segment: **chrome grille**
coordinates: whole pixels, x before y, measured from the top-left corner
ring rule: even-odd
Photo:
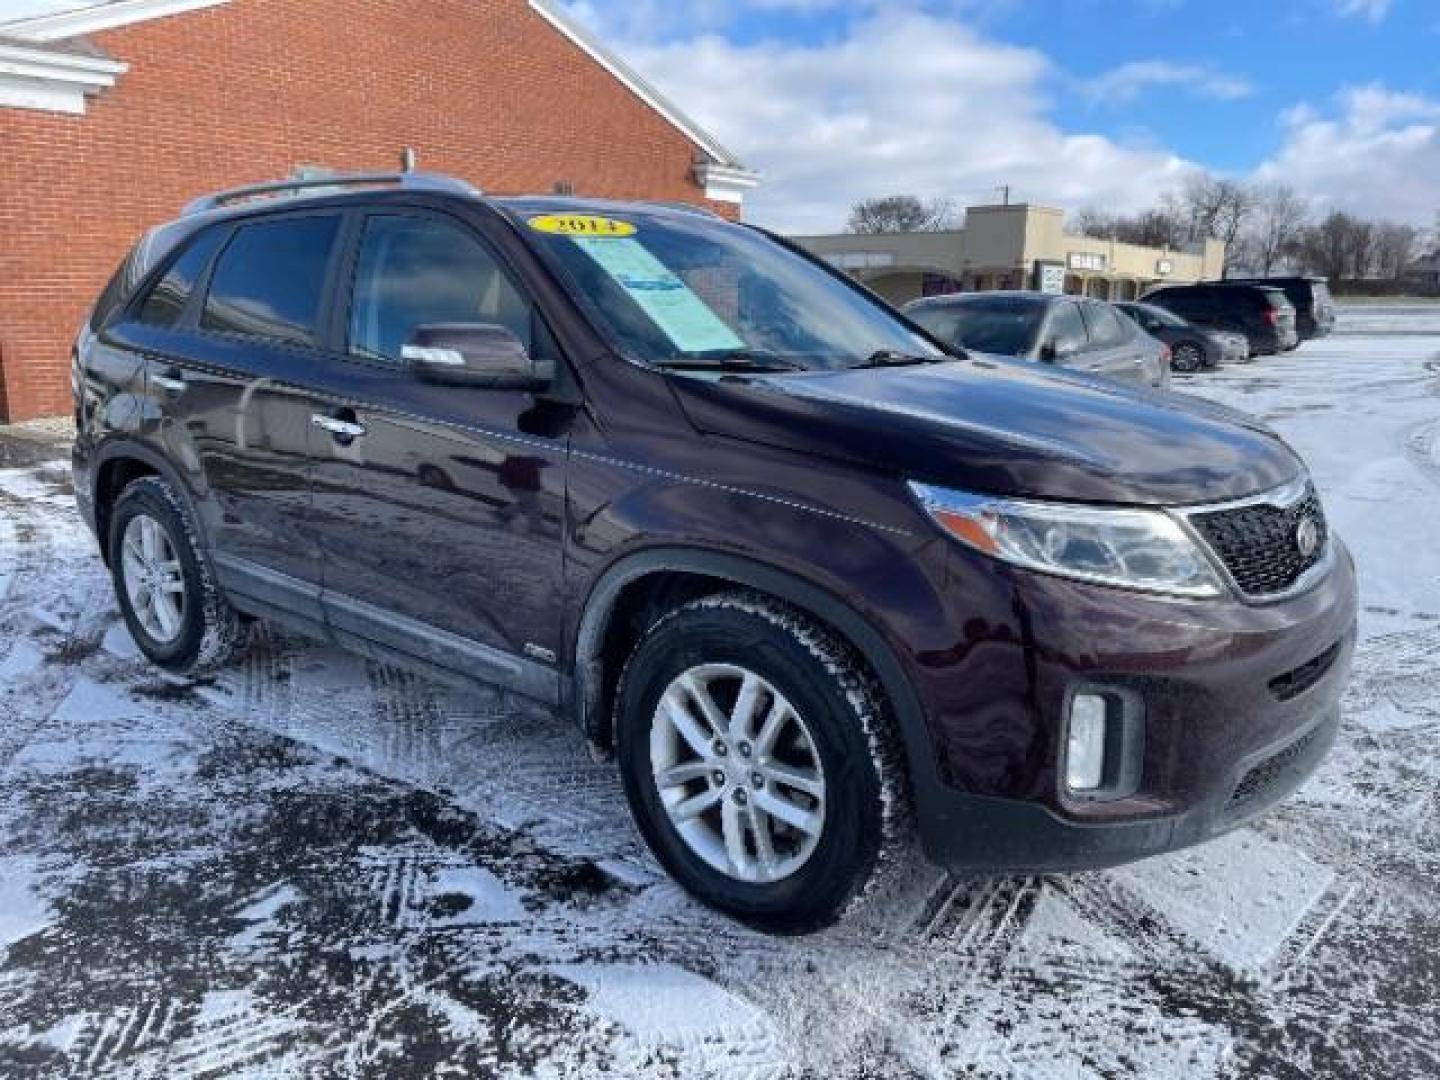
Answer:
[[[1248,596],[1261,598],[1282,594],[1294,587],[1303,575],[1323,559],[1329,543],[1328,529],[1321,504],[1313,486],[1308,484],[1289,493],[1289,498],[1261,496],[1246,503],[1187,513],[1189,521],[1230,573],[1237,586]],[[1301,524],[1308,518],[1315,524],[1317,541],[1309,555],[1302,551],[1299,539]]]

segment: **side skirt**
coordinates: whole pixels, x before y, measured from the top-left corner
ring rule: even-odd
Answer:
[[[235,557],[212,554],[220,586],[235,607],[243,613],[282,624],[305,635],[332,642],[378,661],[395,664],[453,685],[496,685],[553,706],[561,704],[565,681],[559,671],[525,657],[472,640],[350,597],[323,591],[320,587]]]

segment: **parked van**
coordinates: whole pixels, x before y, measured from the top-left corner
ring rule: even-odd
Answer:
[[[1297,312],[1297,331],[1301,341],[1327,336],[1333,332],[1336,319],[1335,305],[1328,286],[1328,279],[1320,277],[1290,276],[1282,277],[1248,278],[1227,279],[1227,284],[1255,285],[1282,289]]]

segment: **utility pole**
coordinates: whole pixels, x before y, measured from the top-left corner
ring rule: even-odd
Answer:
[[[1002,205],[1009,207],[1011,201],[1011,185],[1006,184],[997,187],[996,190],[1002,194]]]

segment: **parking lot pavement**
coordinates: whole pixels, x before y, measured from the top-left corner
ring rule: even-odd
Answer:
[[[768,940],[703,911],[669,884],[641,848],[611,768],[592,762],[565,721],[513,697],[452,691],[323,647],[261,633],[244,663],[204,682],[171,682],[140,662],[118,622],[106,577],[73,507],[60,442],[0,436],[0,1076],[472,1075],[629,1076],[1435,1077],[1440,1064],[1440,544],[1440,334],[1409,333],[1411,315],[1369,313],[1364,334],[1341,334],[1290,355],[1176,383],[1265,417],[1310,459],[1336,525],[1358,555],[1363,594],[1362,642],[1338,751],[1301,794],[1264,822],[1193,851],[1110,872],[1051,878],[972,879],[920,867],[852,924],[803,940]]]

